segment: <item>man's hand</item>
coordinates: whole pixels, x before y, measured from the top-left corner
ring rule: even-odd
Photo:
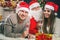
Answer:
[[[22,37],[24,37],[28,36],[29,32],[29,28],[26,28],[26,29],[22,35]]]

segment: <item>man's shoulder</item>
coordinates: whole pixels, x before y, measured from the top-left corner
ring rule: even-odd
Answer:
[[[7,19],[11,19],[16,17],[16,14],[10,14],[5,18]]]
[[[10,20],[14,23],[17,23],[17,14],[12,14],[8,15],[7,19],[12,19]]]
[[[16,14],[10,14],[10,17],[16,17],[18,15]]]

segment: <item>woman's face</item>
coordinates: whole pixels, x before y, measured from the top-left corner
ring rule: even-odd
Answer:
[[[28,14],[28,12],[23,10],[21,10],[18,12],[18,16],[19,16],[21,20],[25,20],[27,18]]]
[[[47,8],[45,8],[43,14],[44,12],[44,17],[47,18],[49,18],[51,14],[51,10]]]

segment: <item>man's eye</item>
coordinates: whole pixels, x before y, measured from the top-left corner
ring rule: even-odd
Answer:
[[[22,9],[21,12],[24,12]]]
[[[36,8],[31,9],[34,10]]]
[[[29,12],[24,12],[27,13]]]

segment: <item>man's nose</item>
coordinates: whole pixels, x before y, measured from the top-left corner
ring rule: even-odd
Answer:
[[[38,8],[35,9],[38,10]]]
[[[25,14],[25,12],[22,13]]]

